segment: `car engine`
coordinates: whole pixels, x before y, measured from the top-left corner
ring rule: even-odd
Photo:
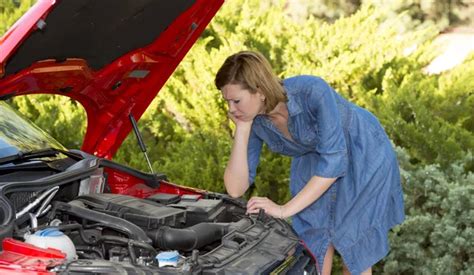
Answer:
[[[245,215],[245,203],[222,194],[203,192],[167,192],[166,181],[159,178],[150,184],[149,178],[132,169],[104,160],[90,158],[79,161],[60,172],[48,172],[43,169],[32,171],[27,181],[17,182],[7,182],[0,176],[1,205],[0,216],[0,239],[9,241],[9,245],[33,246],[45,249],[56,249],[65,255],[65,260],[56,264],[46,265],[45,269],[55,273],[80,274],[94,273],[98,270],[104,273],[121,274],[268,274],[311,274],[315,272],[313,259],[305,252],[296,235],[285,221],[272,218],[261,212],[257,215]],[[133,195],[115,192],[127,175],[135,184],[125,190],[137,190],[137,186],[146,185],[148,192],[137,192]]]

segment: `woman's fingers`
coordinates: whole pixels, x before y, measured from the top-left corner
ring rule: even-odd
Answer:
[[[237,127],[251,127],[253,123],[253,119],[247,120],[245,120],[239,119],[233,115],[232,115],[229,111],[228,116]]]
[[[258,212],[259,209],[262,208],[263,205],[262,204],[263,198],[257,197],[253,197],[248,201],[247,206],[247,212],[249,213],[253,213]]]
[[[253,202],[253,203],[248,205],[247,208],[249,209],[262,208],[266,205],[262,202],[260,202],[256,201],[258,202]]]
[[[280,217],[278,216],[282,214],[278,214],[279,205],[275,204],[274,202],[269,199],[265,197],[253,197],[248,201],[247,206],[247,212],[248,214],[252,214],[257,213],[262,209],[264,210],[266,214],[276,217]]]
[[[253,208],[255,204],[267,201],[269,201],[269,199],[265,197],[253,197],[248,201],[247,206],[247,208]]]
[[[228,113],[228,117],[235,123],[233,124],[237,124],[237,117],[236,119],[234,115],[232,115],[229,111]]]

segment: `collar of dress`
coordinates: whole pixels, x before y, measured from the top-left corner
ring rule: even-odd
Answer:
[[[286,102],[288,110],[288,114],[292,117],[302,112],[302,107],[296,98],[295,99],[296,95],[294,91],[293,91],[291,87],[285,85],[284,88],[286,92],[288,99],[288,101]]]
[[[299,114],[303,111],[303,109],[301,105],[297,100],[295,94],[291,89],[292,88],[285,85],[284,87],[288,98],[288,101],[286,102],[288,110],[288,113],[289,117],[293,117]],[[257,115],[257,117],[256,118],[268,126],[270,126],[271,123],[269,119],[263,119],[267,116],[263,115]]]

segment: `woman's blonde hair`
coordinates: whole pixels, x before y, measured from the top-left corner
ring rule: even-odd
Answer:
[[[268,113],[274,109],[279,102],[286,102],[287,98],[281,81],[273,72],[270,64],[266,58],[261,53],[250,51],[242,51],[228,57],[218,71],[215,78],[215,85],[219,90],[227,84],[237,84],[253,93],[260,92],[265,96],[265,113]]]

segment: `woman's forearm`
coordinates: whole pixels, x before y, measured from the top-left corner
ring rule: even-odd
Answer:
[[[239,197],[243,195],[249,186],[248,177],[249,179],[248,171],[247,150],[249,137],[251,128],[249,127],[237,127],[234,138],[234,141],[229,161],[225,170],[224,175],[224,181],[227,192],[230,196],[235,197]]]
[[[336,181],[336,178],[324,178],[316,176],[313,176],[308,182],[304,188],[294,197],[284,205],[282,207],[282,217],[289,217],[294,215],[298,213],[304,209],[319,198],[323,193],[327,191],[332,184]]]

